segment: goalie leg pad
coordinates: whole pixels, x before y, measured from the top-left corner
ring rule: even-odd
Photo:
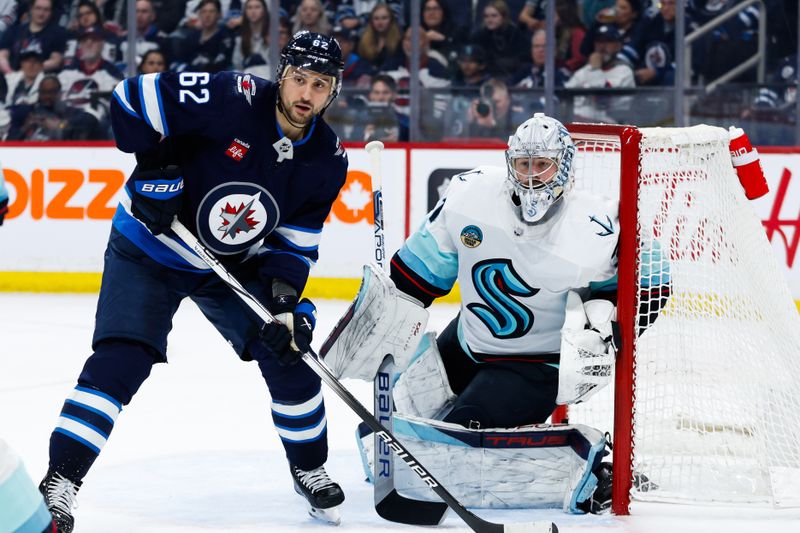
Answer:
[[[319,354],[337,378],[353,378],[373,381],[380,365],[387,355],[393,356],[396,369],[400,372],[405,370],[427,325],[428,311],[417,301],[397,289],[387,274],[375,265],[364,265],[361,287],[353,303],[323,344]]]
[[[434,332],[427,332],[419,343],[414,359],[406,371],[401,374],[394,387],[393,394],[396,410],[403,413],[430,419],[439,419],[452,405],[455,400],[456,396],[451,389],[442,359],[437,347],[436,336]]]

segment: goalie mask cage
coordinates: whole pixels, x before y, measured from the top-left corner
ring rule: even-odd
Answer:
[[[614,479],[612,509],[615,514],[628,514],[631,500],[685,503],[758,503],[800,507],[800,317],[761,223],[747,201],[730,160],[728,131],[718,127],[652,128],[583,124],[568,126],[577,146],[575,186],[620,196],[620,226],[618,316],[623,340],[612,384],[585,403],[569,407],[569,423],[583,423],[612,433]],[[669,279],[669,297],[651,290]],[[654,321],[648,309],[661,309]]]

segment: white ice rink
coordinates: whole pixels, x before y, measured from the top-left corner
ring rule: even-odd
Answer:
[[[170,340],[169,365],[157,365],[146,383],[118,419],[114,432],[79,493],[75,533],[104,533],[273,532],[324,531],[330,527],[308,519],[302,500],[293,492],[280,441],[272,426],[266,390],[255,363],[242,363],[191,302],[186,302],[177,314]],[[89,354],[96,296],[90,295],[0,294],[0,435],[22,456],[32,477],[38,482],[46,468],[49,436],[63,402]],[[638,503],[630,517],[569,516],[557,511],[474,511],[488,520],[506,523],[539,520],[554,520],[563,532],[681,533],[685,532],[772,533],[800,531],[800,511],[742,508],[708,508]],[[413,527],[382,521],[373,511],[371,486],[364,482],[353,435],[358,419],[330,390],[325,389],[331,457],[327,472],[344,487],[347,497],[342,510],[342,532],[415,531]],[[317,347],[348,303],[320,301]],[[455,306],[435,305],[430,327],[439,330],[454,316]],[[365,405],[371,405],[371,385],[348,380],[344,383]],[[468,529],[452,512],[441,529],[454,532]],[[448,479],[439,479],[446,488]]]

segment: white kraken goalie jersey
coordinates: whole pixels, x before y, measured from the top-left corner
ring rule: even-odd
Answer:
[[[403,278],[429,301],[448,292],[458,279],[461,292],[461,310],[459,320],[459,339],[464,349],[477,361],[556,362],[546,355],[558,353],[568,290],[588,289],[593,282],[605,283],[615,277],[618,234],[618,204],[610,199],[579,190],[572,191],[552,207],[546,218],[535,224],[525,224],[515,215],[505,168],[483,166],[454,177],[445,196],[428,215],[423,225],[407,241],[393,259],[393,278]]]

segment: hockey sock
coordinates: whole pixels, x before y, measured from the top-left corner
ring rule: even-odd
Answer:
[[[58,472],[73,481],[78,482],[82,480],[107,441],[122,406],[118,401],[103,392],[77,385],[73,392],[65,402],[50,440],[50,470]]]
[[[327,424],[323,399],[321,389],[316,395],[305,401],[295,403],[276,400],[272,400],[272,417],[276,428],[280,436],[290,463],[303,470],[311,470],[324,464],[327,458]]]

